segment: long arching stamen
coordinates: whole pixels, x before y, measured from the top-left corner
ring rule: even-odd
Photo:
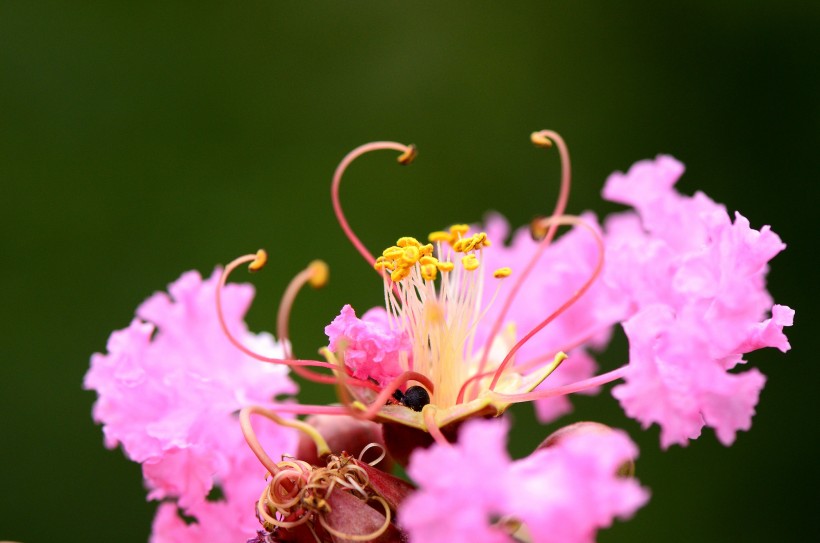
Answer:
[[[559,224],[554,221],[549,227],[544,238],[538,246],[532,258],[523,271],[518,274],[497,318],[494,323],[483,350],[478,373],[483,373],[488,358],[491,346],[500,331],[507,314],[513,302],[524,282],[535,266],[541,255],[554,237]],[[553,141],[558,149],[561,161],[561,180],[559,196],[551,217],[553,221],[563,214],[567,205],[570,190],[571,168],[568,150],[563,138],[556,132],[549,130],[542,130],[531,134],[531,142],[539,147],[551,148]]]
[[[610,329],[614,323],[607,323],[599,326],[591,332],[587,332],[567,342],[550,354],[540,355],[529,360],[523,363],[517,363],[515,367],[518,373],[523,373],[530,369],[537,367],[544,363],[554,359],[555,353],[560,352],[569,353],[575,349],[589,342],[594,337],[606,330]]]
[[[526,375],[528,371],[543,365],[543,363],[553,361],[555,358],[556,353],[563,352],[568,353],[581,346],[587,343],[595,336],[611,327],[613,323],[609,323],[600,326],[592,332],[585,333],[548,353],[537,356],[523,363],[515,364],[516,372],[522,375]],[[473,375],[463,384],[459,394],[457,403],[462,403],[467,388],[470,384],[494,374],[496,370],[490,370],[482,373]]]
[[[603,269],[605,249],[603,241],[600,235],[589,225],[581,219],[573,217],[573,223],[585,227],[593,236],[596,242],[598,253],[598,258],[592,274],[578,290],[557,309],[545,319],[531,330],[520,340],[513,346],[497,369],[491,382],[489,389],[494,390],[499,379],[517,351],[542,329],[575,303],[579,299],[581,298],[597,279]]]
[[[400,143],[388,141],[379,141],[365,144],[358,147],[347,154],[337,167],[334,173],[331,189],[332,204],[339,224],[350,242],[364,258],[372,268],[375,263],[375,258],[354,233],[347,220],[342,209],[339,194],[339,189],[342,177],[348,166],[357,158],[371,151],[384,150],[394,150],[403,153],[398,159],[399,164],[406,165],[412,162],[416,154],[416,149],[414,145],[405,145]]]
[[[329,273],[328,265],[324,261],[318,260],[314,260],[305,269],[300,272],[291,280],[286,289],[280,302],[277,314],[277,332],[276,336],[279,341],[283,343],[286,358],[292,358],[292,350],[289,344],[289,319],[291,311],[297,295],[302,288],[309,283],[311,287],[318,289],[323,287],[327,284]]]
[[[481,359],[477,372],[463,382],[458,394],[456,403],[461,403],[464,401],[468,387],[472,385],[473,389],[472,398],[476,397],[479,391],[477,386],[481,379],[494,374],[496,370],[486,370],[486,365],[488,361],[486,350]],[[564,216],[547,218],[540,221],[538,226],[545,229],[553,226],[582,225],[586,226],[593,235],[598,235],[578,217],[574,216],[566,215]],[[544,359],[553,360],[554,355]],[[536,259],[537,255],[532,258]]]
[[[227,265],[220,278],[216,291],[216,304],[218,320],[221,328],[228,340],[240,351],[250,357],[262,362],[287,365],[305,377],[317,382],[330,383],[335,383],[337,378],[330,376],[325,376],[305,370],[300,373],[296,368],[309,367],[320,367],[335,370],[336,366],[328,362],[312,360],[286,359],[267,357],[253,351],[242,344],[233,334],[228,327],[224,317],[222,302],[222,292],[231,273],[239,266],[248,263],[250,271],[258,271],[263,267],[267,259],[266,253],[261,250],[254,254],[245,255],[234,260]],[[350,382],[355,385],[378,390],[372,383],[351,378]]]
[[[255,406],[249,406],[243,408],[240,412],[240,424],[243,434],[248,445],[257,458],[269,472],[273,475],[277,474],[280,470],[276,464],[267,454],[257,438],[250,420],[250,415],[262,408]]]
[[[248,406],[241,409],[239,417],[242,431],[247,443],[255,455],[270,473],[274,475],[280,471],[277,465],[267,454],[257,438],[252,426],[250,416],[255,414],[276,420],[276,413],[272,410],[257,406]],[[347,415],[349,411],[344,407],[338,406],[288,404],[276,405],[275,411],[280,413],[309,414]]]
[[[517,403],[526,402],[566,395],[597,387],[624,377],[628,368],[628,364],[601,375],[573,383],[550,389],[519,394],[508,394],[493,392],[492,396],[506,403]]]

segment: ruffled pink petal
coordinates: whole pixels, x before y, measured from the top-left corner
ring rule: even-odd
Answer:
[[[177,503],[161,507],[155,526],[172,541],[180,534],[230,533],[205,530],[204,526],[228,525],[218,518],[234,518],[230,539],[241,539],[253,533],[255,522],[248,504],[255,500],[263,481],[262,470],[245,443],[235,414],[244,406],[254,404],[271,407],[275,395],[296,393],[296,385],[289,379],[287,367],[261,363],[240,353],[222,333],[215,309],[215,291],[221,271],[217,270],[207,281],[195,272],[188,272],[169,287],[169,293],[156,293],[138,308],[138,316],[128,328],[113,333],[107,345],[107,354],[94,354],[84,387],[98,391],[98,399],[94,407],[94,419],[102,424],[107,447],[121,446],[128,457],[142,464],[150,499],[174,499]],[[223,292],[224,314],[229,327],[241,341],[256,351],[271,356],[281,356],[282,350],[269,335],[249,333],[242,319],[253,297],[253,288],[246,285],[228,285]],[[295,451],[293,431],[276,428],[262,432],[277,451]],[[221,486],[226,499],[217,503],[206,502],[206,496],[216,484]],[[178,522],[177,506],[199,521],[196,526]],[[202,540],[229,540],[222,537],[197,536]],[[224,512],[235,505],[243,511]],[[240,531],[235,519],[243,518]]]
[[[324,330],[329,339],[329,349],[334,352],[343,347],[345,365],[351,370],[354,377],[364,380],[373,379],[383,386],[404,371],[399,360],[403,352],[406,357],[411,357],[412,347],[406,334],[390,328],[387,312],[382,308],[372,308],[360,320],[350,305],[345,305],[339,315]]]
[[[406,499],[399,510],[399,523],[410,535],[411,542],[440,543],[508,543],[510,537],[491,525],[491,519],[503,514],[505,497],[509,487],[504,475],[511,462],[506,450],[506,436],[508,429],[507,421],[469,421],[461,428],[458,445],[451,447],[433,446],[426,450],[417,449],[411,457],[408,473],[421,489]]]
[[[774,305],[772,308],[772,318],[766,320],[758,324],[752,325],[743,341],[734,349],[734,352],[743,353],[766,347],[773,347],[778,349],[782,352],[788,351],[791,347],[787,338],[783,332],[783,328],[789,326],[793,325],[795,311],[787,306],[781,305]]]
[[[663,445],[682,444],[699,435],[704,425],[713,427],[724,444],[732,443],[738,430],[748,429],[764,378],[758,371],[729,375],[727,371],[742,361],[744,354],[761,347],[790,348],[782,328],[791,324],[794,312],[784,306],[773,306],[765,281],[769,260],[786,247],[769,226],[756,230],[737,212],[733,222],[724,208],[700,192],[691,197],[681,195],[673,189],[674,179],[683,172],[682,166],[669,157],[663,156],[636,164],[626,174],[614,173],[605,184],[604,197],[634,206],[638,212],[612,216],[606,223],[607,263],[604,282],[627,298],[631,317],[623,324],[630,342],[630,364],[625,384],[612,389],[629,415],[646,424],[659,423]]]
[[[617,476],[618,468],[637,457],[637,448],[620,430],[601,434],[584,434],[567,437],[555,446],[540,450],[514,464],[510,472],[510,478],[518,490],[513,492],[509,505],[515,516],[524,522],[534,542],[545,543],[593,543],[598,529],[609,527],[615,518],[628,519],[647,502],[649,495],[634,479]]]
[[[523,521],[534,542],[576,543],[594,541],[596,530],[610,525],[615,517],[627,518],[646,502],[649,494],[633,480],[616,476],[619,466],[637,456],[635,445],[621,432],[611,432],[601,435],[571,436],[550,448],[537,451],[525,459],[513,462],[506,453],[507,422],[498,420],[468,420],[461,429],[458,443],[451,447],[434,445],[425,451],[416,451],[411,458],[408,473],[420,488],[400,506],[399,521],[409,534],[411,542],[435,543],[448,541],[509,542],[513,539],[497,524],[500,518]]]

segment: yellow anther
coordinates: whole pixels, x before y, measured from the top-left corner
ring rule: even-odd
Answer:
[[[378,271],[387,270],[392,271],[396,268],[392,260],[388,260],[385,256],[379,256],[374,264],[374,268]]]
[[[441,261],[437,263],[437,268],[442,272],[449,272],[453,270],[454,268],[454,263],[452,262],[447,261],[441,262]]]
[[[419,260],[420,265],[424,266],[425,265],[431,265],[429,264],[435,265],[438,263],[438,259],[434,257],[426,255],[422,256]]]
[[[530,224],[530,231],[532,238],[536,241],[540,241],[544,239],[548,231],[548,227],[544,226],[547,219],[544,217],[535,217]]]
[[[407,236],[409,237],[403,237],[398,240],[396,244],[399,247],[404,248],[410,246],[421,247],[421,243],[415,238]]]
[[[440,242],[450,242],[452,236],[449,232],[441,231],[431,232],[428,236],[428,240],[433,243]]]
[[[314,288],[321,288],[325,286],[329,279],[329,267],[323,260],[314,260],[309,264],[308,269],[312,272],[309,281],[310,286]]]
[[[417,150],[416,145],[412,144],[407,147],[407,150],[398,157],[398,162],[402,165],[408,165],[413,162],[417,155]]]
[[[476,242],[476,248],[479,249],[490,246],[491,244],[490,240],[487,238],[487,234],[483,232],[473,235]]]
[[[457,224],[451,226],[449,230],[453,236],[459,236],[464,237],[468,233],[469,229],[469,225],[463,224]]]
[[[384,250],[382,254],[385,257],[390,260],[396,260],[400,258],[404,255],[404,248],[396,246],[392,246]]]
[[[259,249],[256,254],[256,258],[249,264],[249,271],[254,272],[258,271],[263,268],[267,261],[267,252],[263,249]]]
[[[420,253],[423,256],[433,255],[432,254],[434,250],[433,245],[430,243],[426,244],[419,247]]]
[[[550,148],[553,144],[551,140],[545,136],[540,132],[533,132],[530,137],[531,141],[535,146],[545,148]]]
[[[479,267],[479,262],[474,254],[470,254],[462,258],[461,262],[464,267],[467,271],[473,271]]]
[[[408,246],[403,249],[403,253],[400,259],[400,263],[406,265],[413,265],[418,261],[420,256],[420,252],[418,248],[414,246]]]
[[[467,243],[467,240],[463,238],[459,239],[457,239],[453,244],[453,250],[456,252],[465,252],[464,248]]]
[[[411,272],[411,268],[407,267],[401,267],[391,272],[391,280],[394,282],[399,282],[409,276]]]
[[[498,269],[493,272],[493,276],[496,278],[504,278],[510,276],[512,272],[511,268],[507,267],[503,267]]]
[[[435,264],[426,264],[421,266],[421,274],[423,279],[431,281],[435,280],[438,272],[437,268]]]

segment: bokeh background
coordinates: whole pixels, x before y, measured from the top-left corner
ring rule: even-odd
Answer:
[[[558,158],[530,146],[527,134],[543,127],[561,131],[571,146],[575,183],[569,211],[613,211],[598,195],[606,175],[661,152],[673,154],[689,166],[680,190],[702,190],[749,217],[755,227],[770,223],[790,247],[774,261],[769,284],[775,299],[798,309],[790,353],[758,352],[749,358],[769,376],[751,433],[741,433],[732,448],[721,447],[710,430],[688,447],[660,451],[657,427],[644,432],[624,415],[607,390],[596,398],[579,398],[569,422],[588,418],[625,428],[642,447],[637,471],[654,498],[633,520],[601,533],[600,541],[799,541],[817,539],[817,356],[817,189],[820,140],[820,2],[783,1],[545,1],[497,2],[4,2],[0,4],[0,207],[4,291],[0,375],[0,540],[145,542],[155,505],[145,503],[139,468],[103,446],[101,431],[89,419],[94,394],[80,389],[91,353],[103,350],[110,331],[127,326],[138,303],[191,268],[206,272],[238,255],[266,246],[276,264],[253,278],[259,293],[248,320],[255,330],[273,329],[276,301],[290,277],[315,257],[327,259],[333,271],[328,289],[301,294],[291,325],[297,353],[308,357],[324,342],[323,328],[347,301],[362,309],[379,303],[382,286],[344,239],[332,216],[328,189],[332,171],[345,152],[366,140],[391,139],[419,144],[420,156],[412,168],[397,168],[390,153],[368,157],[351,170],[341,191],[349,218],[366,243],[375,248],[458,221],[477,221],[492,207],[520,225],[551,209],[557,189]],[[526,406],[513,412],[519,423],[512,452],[522,455],[554,428],[538,426]],[[602,363],[613,368],[626,354],[618,339]],[[329,390],[309,389],[312,400],[329,400]]]

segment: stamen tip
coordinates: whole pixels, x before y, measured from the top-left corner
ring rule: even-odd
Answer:
[[[510,276],[512,272],[511,268],[507,267],[503,267],[494,271],[493,276],[496,278],[503,278],[508,277]]]
[[[310,286],[316,289],[324,287],[327,283],[329,279],[329,266],[323,260],[314,260],[309,264],[308,269],[310,270],[311,274],[309,281]]]
[[[540,131],[536,132],[533,132],[530,137],[531,141],[535,146],[543,148],[549,148],[553,145],[552,141],[548,138]]]
[[[530,232],[532,237],[534,241],[540,241],[544,239],[548,231],[548,227],[545,226],[546,218],[540,216],[533,219],[530,224]]]
[[[414,144],[410,144],[404,152],[397,159],[400,165],[408,165],[412,163],[415,159],[417,155],[417,148]]]
[[[255,272],[261,270],[265,265],[267,261],[267,252],[263,249],[259,249],[256,254],[256,258],[250,263],[248,267],[250,272]]]

